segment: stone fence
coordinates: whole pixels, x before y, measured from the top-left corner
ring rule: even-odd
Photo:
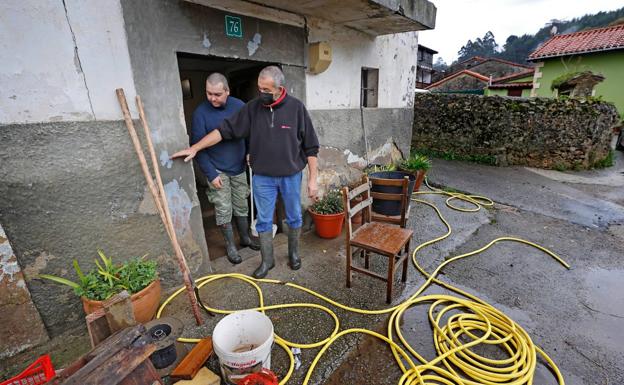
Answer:
[[[537,98],[528,99],[503,97],[449,94],[418,94],[415,98],[412,147],[450,154],[458,158],[486,158],[498,165],[523,165],[543,168],[570,169],[589,168],[609,155],[612,129],[619,121],[616,109],[611,103],[571,99],[564,100]]]

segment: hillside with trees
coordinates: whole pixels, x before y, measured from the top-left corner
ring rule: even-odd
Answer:
[[[461,62],[474,56],[491,57],[499,58],[519,63],[525,63],[528,56],[536,49],[554,34],[562,34],[619,24],[624,24],[624,7],[618,10],[607,12],[600,12],[596,14],[587,15],[567,21],[553,19],[542,28],[534,35],[527,34],[520,36],[512,35],[507,38],[502,46],[497,43],[492,32],[488,31],[483,37],[468,41],[458,52],[459,57],[456,62]],[[439,60],[435,64],[442,68],[447,64]]]

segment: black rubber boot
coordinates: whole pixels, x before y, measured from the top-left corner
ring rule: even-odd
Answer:
[[[253,273],[253,277],[258,279],[263,278],[268,274],[269,270],[274,267],[273,240],[272,231],[265,232],[259,233],[260,247],[262,261],[260,265]]]
[[[289,265],[292,270],[298,270],[301,266],[301,259],[299,255],[299,243],[301,232],[301,227],[296,229],[289,229],[288,234],[288,247]]]
[[[260,250],[260,245],[254,240],[250,237],[249,232],[249,225],[248,218],[244,216],[235,216],[234,221],[237,227],[240,239],[240,243],[241,247],[248,247],[254,250]]]
[[[227,223],[219,226],[224,237],[226,246],[227,256],[228,261],[234,264],[238,264],[242,262],[242,258],[238,254],[238,252],[235,245],[233,229],[231,223]]]

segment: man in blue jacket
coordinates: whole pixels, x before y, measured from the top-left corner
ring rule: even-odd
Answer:
[[[262,262],[252,275],[257,278],[264,278],[274,266],[272,235],[273,214],[275,209],[276,198],[279,191],[284,203],[288,228],[288,247],[289,265],[294,271],[302,267],[298,249],[302,223],[301,194],[302,170],[308,165],[307,195],[314,200],[318,194],[317,180],[317,159],[319,148],[319,142],[307,110],[301,101],[286,93],[284,74],[277,66],[268,66],[261,71],[258,78],[259,97],[250,101],[236,114],[226,119],[214,130],[189,148],[175,153],[171,158],[184,157],[187,162],[205,149],[227,140],[248,138],[250,162],[254,172],[253,182],[255,203],[258,210],[258,221],[256,227],[259,234]]]
[[[216,224],[220,228],[225,240],[228,260],[235,265],[242,261],[235,244],[232,223],[232,216],[237,226],[242,247],[249,247],[255,250],[259,250],[259,246],[249,237],[248,208],[247,201],[249,194],[249,188],[245,171],[246,144],[244,139],[234,139],[223,141],[216,145],[199,151],[196,158],[201,169],[209,181],[207,196],[209,200],[215,207]],[[234,97],[229,96],[229,87],[226,77],[219,73],[213,73],[206,79],[206,92],[208,100],[199,105],[193,113],[191,133],[191,145],[195,144],[222,124],[223,120],[232,116],[244,106],[244,102]]]

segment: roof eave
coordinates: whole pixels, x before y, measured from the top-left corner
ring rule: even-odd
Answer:
[[[618,50],[624,50],[624,46],[620,46],[616,47],[608,48],[592,50],[587,50],[575,52],[560,54],[546,55],[533,58],[529,56],[526,61],[534,62],[543,60],[548,59],[560,57],[573,56],[591,53],[598,53],[611,51]]]

